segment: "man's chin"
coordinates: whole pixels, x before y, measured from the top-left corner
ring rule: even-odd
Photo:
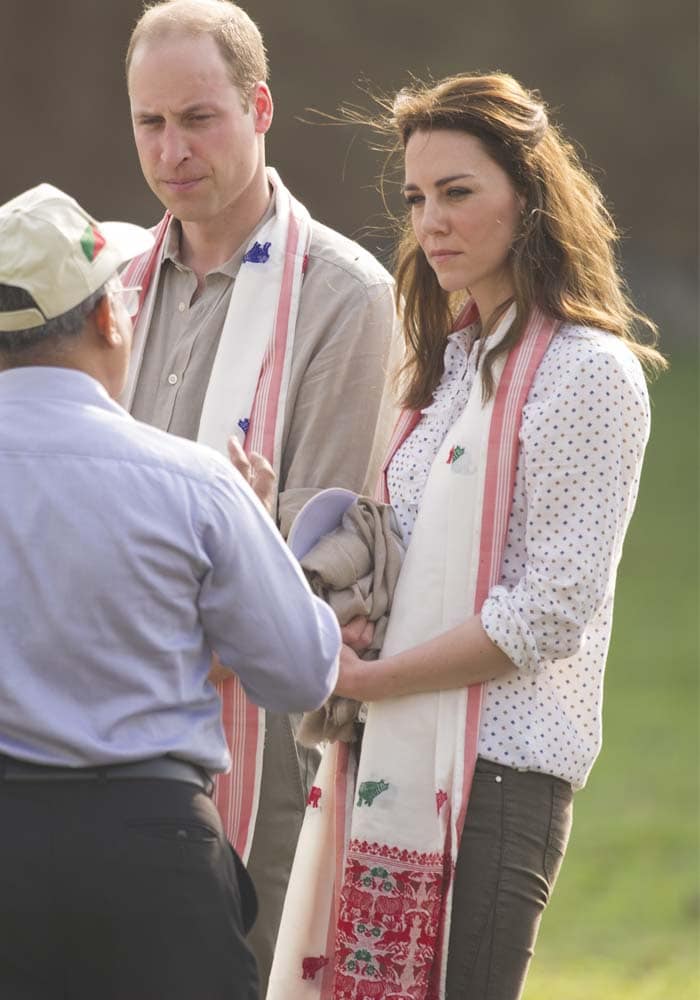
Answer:
[[[211,218],[213,213],[211,209],[207,210],[207,206],[200,202],[197,205],[190,200],[179,197],[171,197],[159,196],[159,200],[170,213],[181,222],[204,222]]]
[[[153,189],[160,202],[177,218],[182,221],[190,221],[195,222],[204,221],[211,216],[212,210],[201,194],[192,189],[188,191],[178,192],[169,187],[159,186]]]

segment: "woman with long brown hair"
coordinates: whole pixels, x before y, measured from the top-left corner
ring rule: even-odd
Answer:
[[[583,787],[599,750],[603,673],[610,636],[616,571],[636,496],[650,421],[644,371],[664,368],[653,325],[628,300],[615,258],[616,230],[597,186],[548,116],[541,98],[501,73],[459,76],[401,91],[377,125],[392,135],[404,157],[407,216],[395,267],[407,349],[402,375],[403,412],[385,470],[385,488],[408,546],[380,659],[367,663],[345,646],[337,692],[369,704],[356,776],[345,747],[327,748],[298,852],[269,997],[294,995],[293,976],[305,979],[303,995],[344,1000],[379,997],[413,1000],[515,1000],[521,993],[539,925],[568,843],[574,791]]]

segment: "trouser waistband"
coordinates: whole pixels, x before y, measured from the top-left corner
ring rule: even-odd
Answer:
[[[204,769],[190,762],[167,756],[131,762],[91,767],[67,767],[38,764],[23,761],[4,755],[0,755],[0,781],[10,782],[97,781],[157,779],[180,781],[193,784],[201,788],[209,796],[213,790],[213,780]]]

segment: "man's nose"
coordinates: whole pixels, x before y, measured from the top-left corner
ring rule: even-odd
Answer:
[[[186,140],[186,137],[178,126],[170,124],[166,124],[163,129],[161,136],[161,143],[160,158],[163,163],[168,166],[176,166],[189,156],[189,146]]]

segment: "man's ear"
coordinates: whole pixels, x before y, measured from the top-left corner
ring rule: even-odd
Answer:
[[[274,108],[271,93],[268,86],[264,81],[260,81],[255,85],[252,95],[252,102],[255,127],[255,131],[260,134],[266,134],[270,127],[272,122]]]
[[[96,305],[92,315],[94,319],[96,329],[98,336],[102,338],[106,347],[117,347],[121,345],[123,338],[118,326],[112,301],[108,293],[105,294]]]

